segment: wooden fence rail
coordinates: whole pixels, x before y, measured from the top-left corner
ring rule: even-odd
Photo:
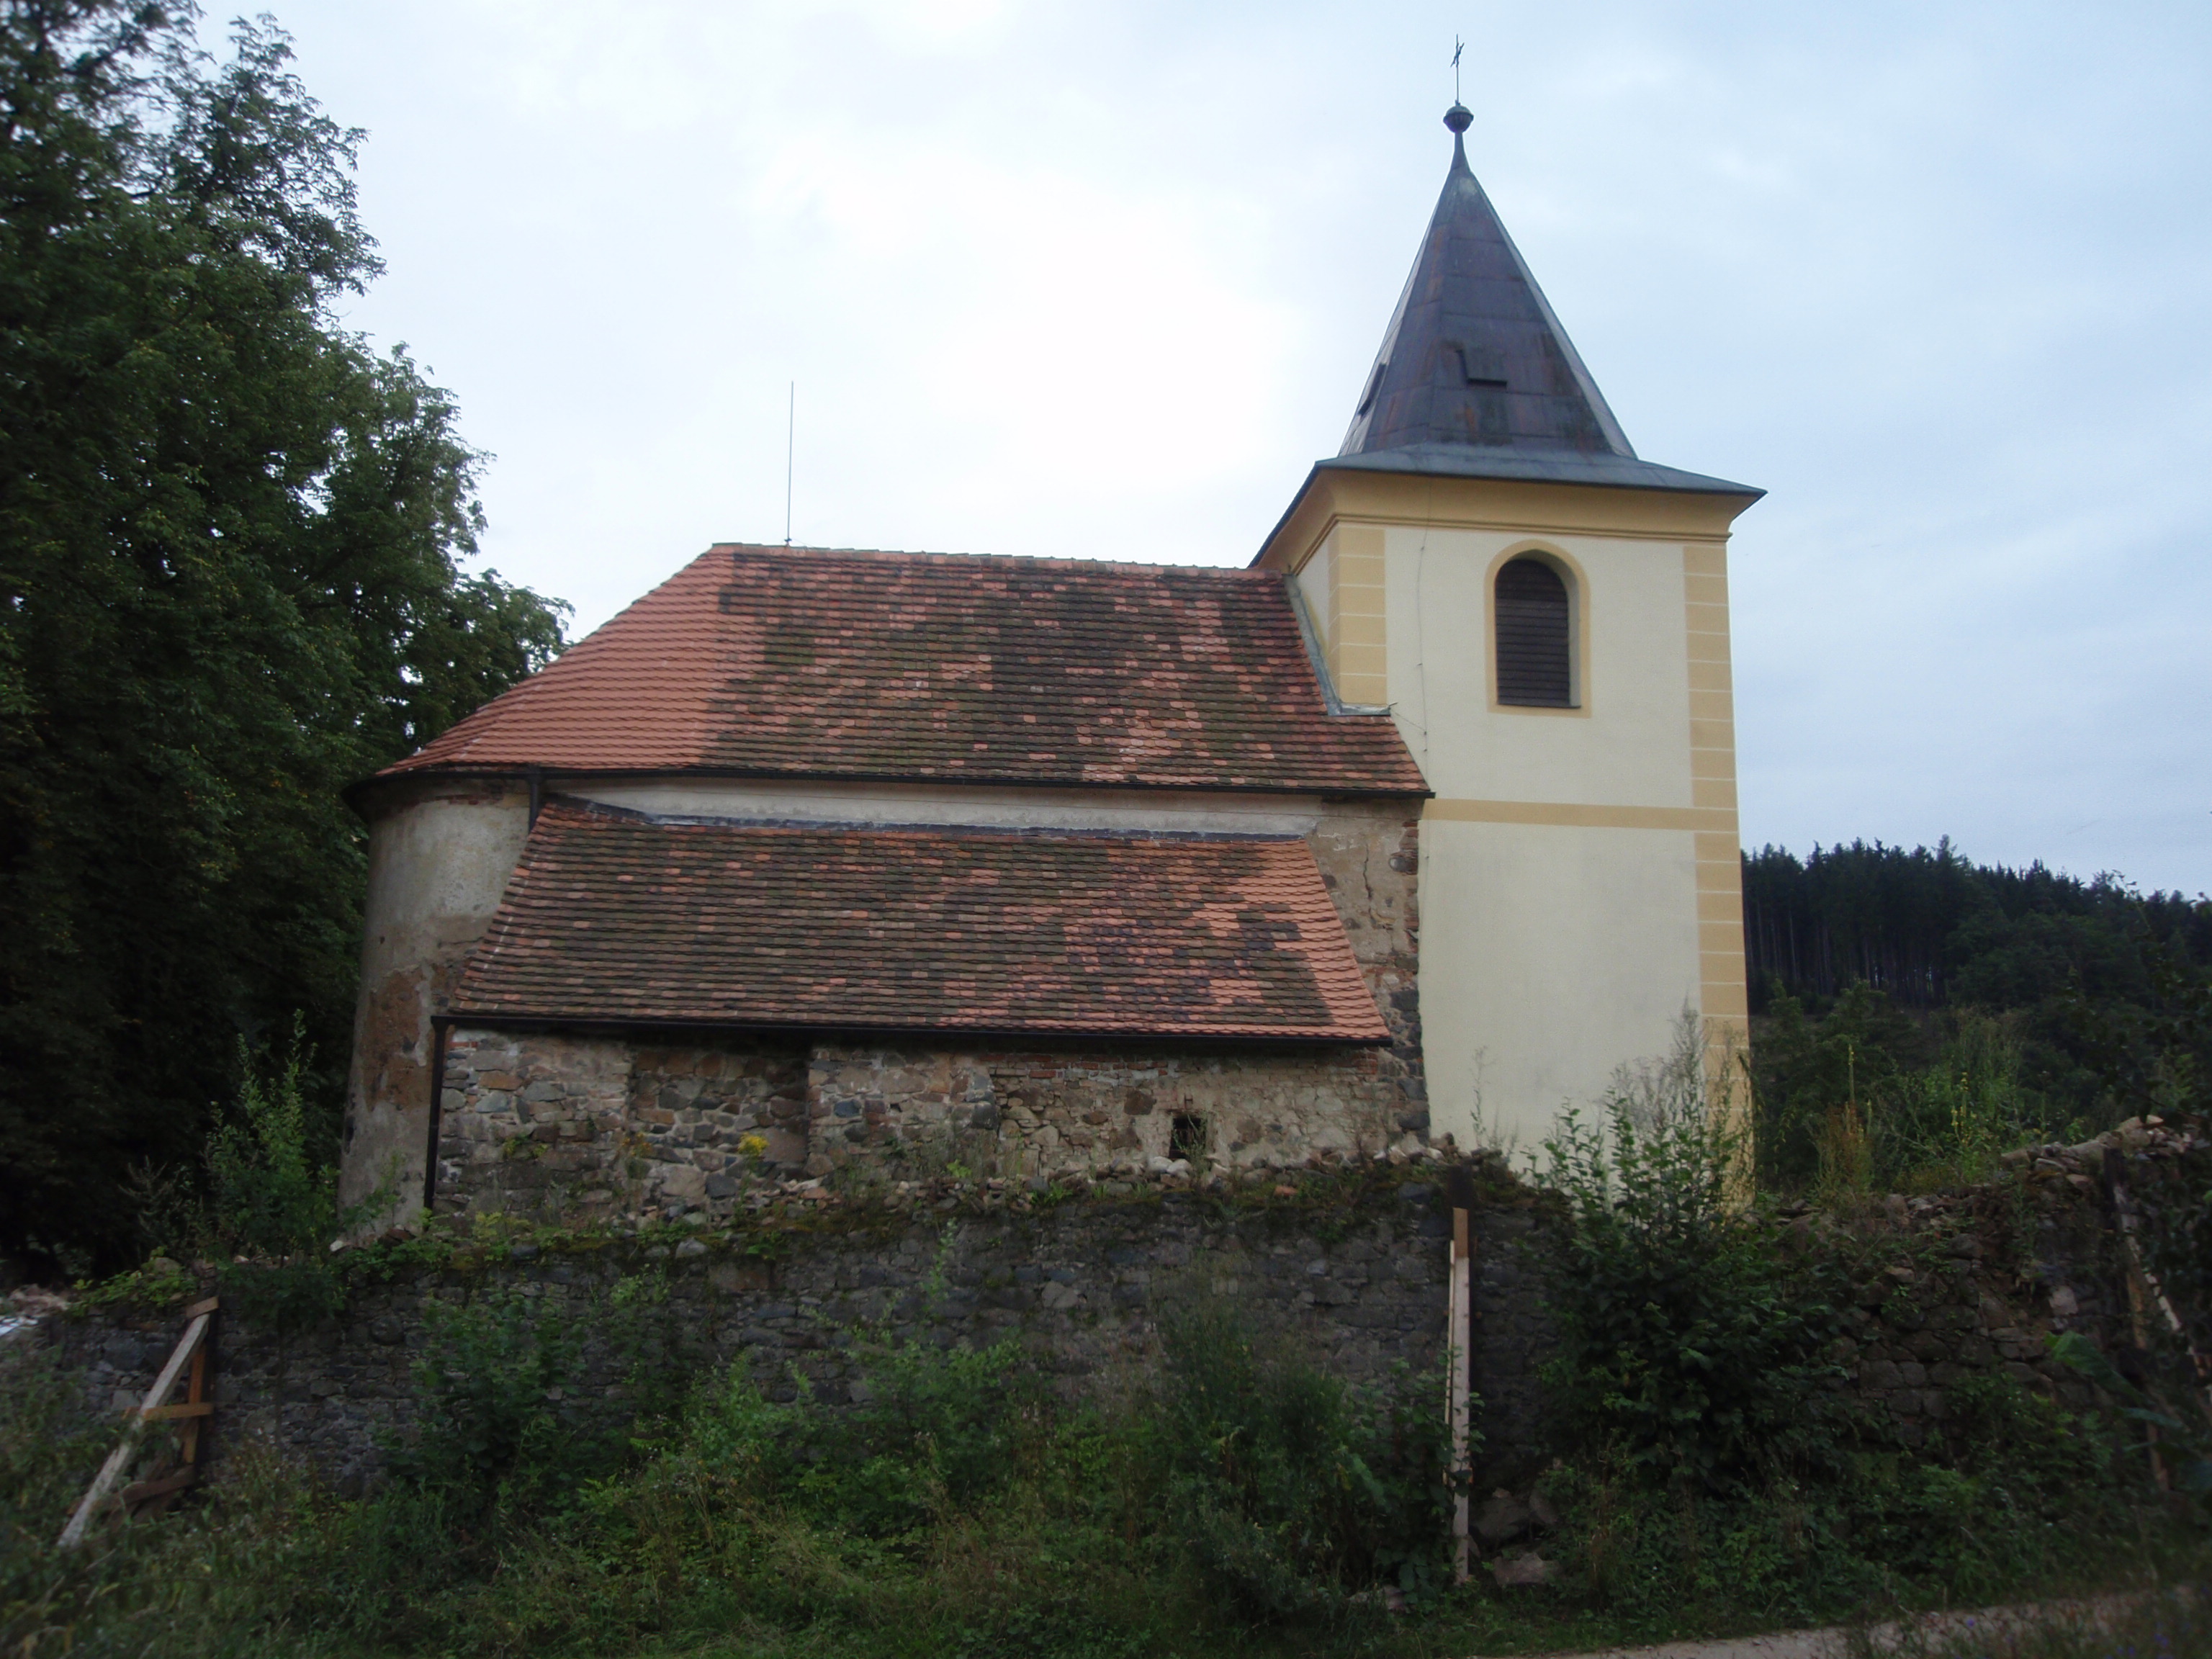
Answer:
[[[78,1547],[135,1455],[147,1422],[181,1420],[178,1467],[125,1487],[115,1498],[127,1514],[160,1511],[195,1480],[201,1422],[213,1412],[213,1403],[206,1396],[209,1367],[207,1338],[219,1302],[211,1297],[185,1309],[188,1322],[183,1336],[140,1406],[129,1412],[124,1435],[73,1511],[56,1546],[63,1551]],[[187,1398],[173,1405],[168,1401],[181,1376],[186,1379]]]

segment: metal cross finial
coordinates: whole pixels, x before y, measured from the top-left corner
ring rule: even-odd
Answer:
[[[1461,63],[1465,42],[1455,35],[1455,48],[1451,62],[1455,82],[1455,101],[1444,117],[1444,123],[1455,136],[1455,154],[1462,164],[1464,161],[1463,149],[1460,143],[1461,137],[1471,125],[1473,117],[1460,100]]]

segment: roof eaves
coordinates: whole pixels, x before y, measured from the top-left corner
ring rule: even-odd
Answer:
[[[908,1024],[869,1024],[793,1019],[662,1018],[592,1013],[518,1012],[453,1006],[439,1017],[446,1024],[501,1029],[739,1033],[797,1036],[857,1041],[926,1037],[952,1038],[966,1043],[1126,1045],[1165,1042],[1231,1048],[1300,1047],[1368,1048],[1386,1046],[1394,1040],[1387,1030],[1347,1033],[1306,1028],[1168,1027],[1152,1024],[1080,1026],[1018,1026],[965,1025],[950,1022]]]
[[[1513,446],[1488,447],[1442,443],[1425,443],[1332,457],[1316,463],[1315,470],[1384,471],[1522,482],[1732,495],[1758,499],[1766,493],[1761,489],[1612,453]]]
[[[1768,493],[1762,489],[1628,458],[1591,455],[1578,452],[1487,451],[1471,446],[1424,445],[1407,448],[1331,457],[1315,462],[1245,568],[1258,568],[1324,471],[1378,471],[1519,483],[1566,484],[1606,489],[1641,489],[1733,496],[1755,501]],[[1618,470],[1603,463],[1623,463]]]
[[[1235,794],[1316,795],[1329,799],[1373,797],[1413,799],[1432,798],[1433,789],[1380,783],[1364,784],[1342,780],[1239,784],[1031,777],[978,777],[945,773],[868,772],[699,766],[586,768],[503,763],[438,763],[401,771],[383,770],[346,786],[341,795],[358,811],[357,795],[376,784],[398,785],[416,778],[506,778],[522,781],[535,771],[550,784],[556,779],[690,778],[794,782],[896,783],[992,790],[1013,789],[1085,790]],[[1388,711],[1346,706],[1339,719],[1389,719]]]

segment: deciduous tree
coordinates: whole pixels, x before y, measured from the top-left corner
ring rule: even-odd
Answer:
[[[226,63],[198,51],[191,6],[115,0],[0,0],[0,1251],[113,1260],[131,1240],[121,1181],[135,1160],[192,1164],[217,1101],[233,1094],[238,1039],[283,1030],[299,1008],[327,1071],[343,1064],[356,970],[363,839],[338,792],[546,661],[561,647],[562,606],[463,565],[477,552],[478,455],[459,435],[454,403],[400,349],[381,356],[338,323],[335,307],[380,270],[357,215],[351,168],[362,136],[330,120],[291,71],[287,39],[267,21],[236,24]]]

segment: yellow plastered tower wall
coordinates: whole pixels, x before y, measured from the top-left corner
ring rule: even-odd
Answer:
[[[1297,579],[1338,694],[1347,702],[1388,705],[1435,793],[1423,812],[1419,993],[1433,1132],[1533,1147],[1548,1133],[1561,1103],[1596,1099],[1619,1067],[1665,1056],[1686,1006],[1700,1015],[1715,1090],[1747,1044],[1727,600],[1726,539],[1741,498],[1324,471],[1270,544],[1262,562]],[[1571,573],[1580,664],[1578,706],[1559,710],[1499,704],[1492,593],[1502,564],[1529,550],[1553,555]]]
[[[1748,1050],[1727,558],[1731,526],[1759,491],[1638,459],[1467,165],[1456,106],[1452,170],[1339,456],[1317,464],[1255,562],[1296,583],[1335,694],[1345,704],[1389,707],[1433,792],[1421,820],[1419,998],[1432,1133],[1532,1150],[1550,1133],[1563,1106],[1600,1099],[1620,1068],[1663,1060],[1674,1048],[1686,1009],[1700,1022],[1709,1097],[1730,1111],[1744,1104],[1740,1064]],[[1567,671],[1540,696],[1506,683],[1513,631],[1501,617],[1501,572],[1528,562],[1548,572]]]

